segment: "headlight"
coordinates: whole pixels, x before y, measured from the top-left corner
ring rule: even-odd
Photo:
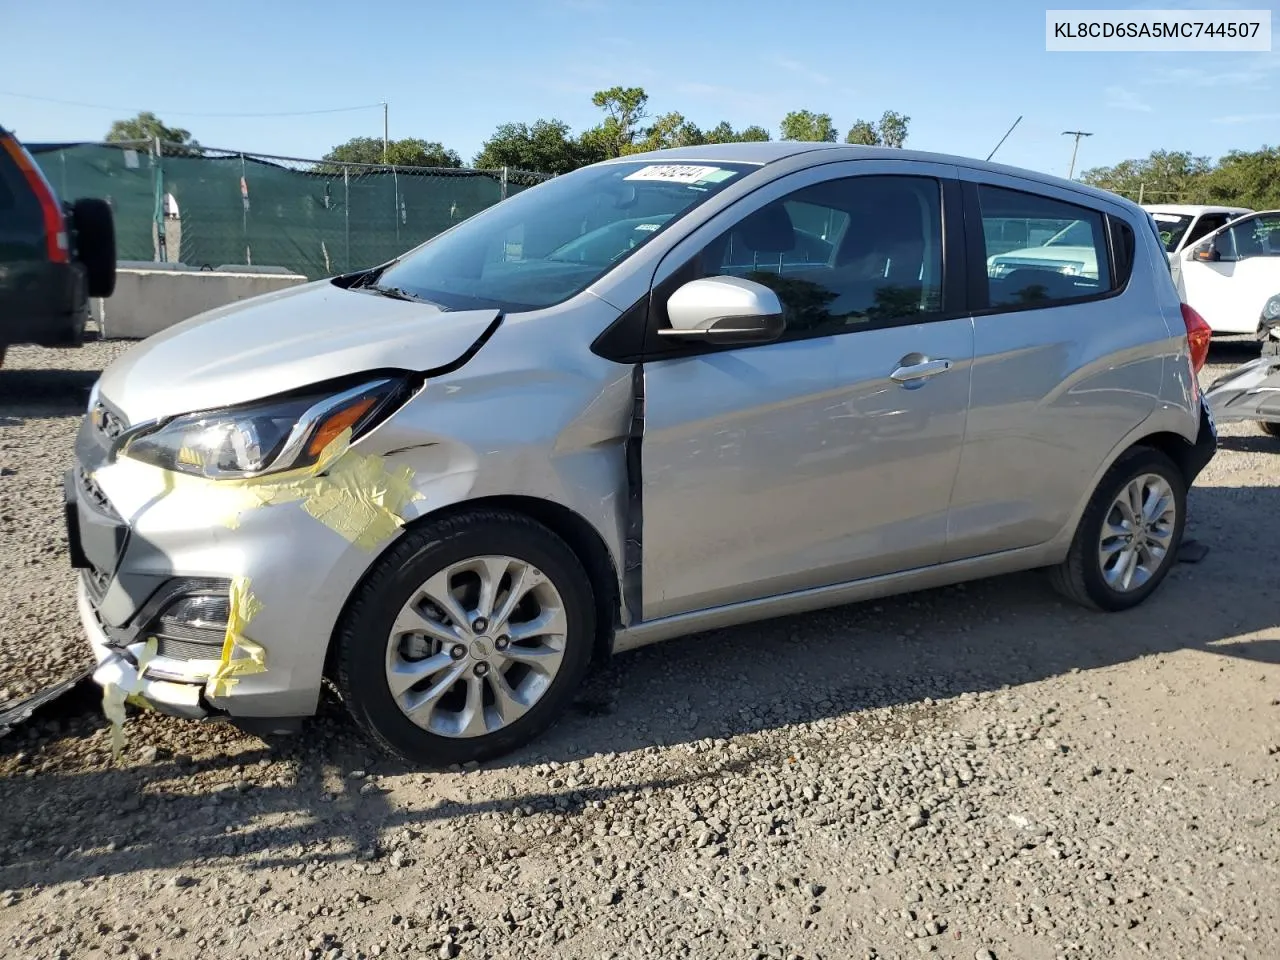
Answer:
[[[330,442],[350,428],[353,438],[368,428],[401,392],[403,383],[394,379],[378,379],[346,391],[317,393],[270,400],[243,406],[176,417],[147,432],[128,438],[120,452],[124,455],[168,470],[215,479],[243,478],[313,465]]]
[[[1262,319],[1266,321],[1280,320],[1280,293],[1269,299],[1264,306],[1262,313]]]

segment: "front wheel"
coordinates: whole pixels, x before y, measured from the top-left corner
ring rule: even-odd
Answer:
[[[1105,474],[1082,516],[1066,560],[1051,571],[1051,579],[1057,591],[1080,604],[1104,611],[1122,611],[1138,605],[1155,591],[1173,565],[1183,535],[1186,509],[1186,484],[1180,471],[1168,456],[1152,448],[1138,447],[1123,455]]]
[[[1274,438],[1280,438],[1280,423],[1265,421],[1259,421],[1258,424],[1263,433]]]
[[[363,731],[390,751],[410,761],[440,766],[488,759],[510,751],[536,737],[568,706],[589,666],[595,633],[595,605],[591,584],[578,558],[559,536],[527,517],[506,511],[475,510],[414,529],[376,565],[345,613],[337,638],[337,687],[350,713]]]

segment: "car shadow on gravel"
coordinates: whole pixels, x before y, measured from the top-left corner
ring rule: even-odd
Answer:
[[[732,738],[884,707],[912,707],[946,720],[937,702],[1180,651],[1280,664],[1280,582],[1275,575],[1275,544],[1280,537],[1280,488],[1206,487],[1192,490],[1188,533],[1211,548],[1202,563],[1178,565],[1157,595],[1139,609],[1112,616],[1086,611],[1058,599],[1038,573],[1016,575],[705,634],[626,654],[595,670],[571,713],[535,743],[487,767],[516,772],[542,763]],[[622,790],[657,789],[717,774],[707,766],[686,770],[675,753],[669,778],[660,781],[503,795],[483,771],[472,783],[482,798],[408,809],[390,803],[375,782],[349,776],[354,769],[386,777],[412,773],[411,767],[375,753],[329,700],[301,736],[272,742],[230,737],[231,752],[198,757],[195,762],[166,757],[166,748],[180,750],[191,725],[155,716],[131,720],[132,758],[148,743],[156,755],[139,764],[84,770],[58,757],[59,746],[101,727],[99,719],[83,716],[45,739],[0,738],[0,890],[165,868],[235,856],[256,867],[354,860],[389,830],[531,804],[557,804],[570,814]],[[777,742],[748,744],[761,750],[786,749]],[[1245,522],[1251,536],[1232,535]]]
[[[0,423],[13,426],[27,418],[36,417],[81,416],[85,411],[90,391],[101,372],[95,370],[30,369],[0,369]]]

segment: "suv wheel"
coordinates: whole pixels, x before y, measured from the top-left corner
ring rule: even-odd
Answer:
[[[95,198],[80,198],[72,206],[72,218],[77,238],[76,245],[78,259],[84,264],[87,278],[88,296],[96,298],[107,298],[113,294],[116,282],[116,242],[112,207],[103,200]]]
[[[344,615],[337,636],[337,686],[354,720],[372,739],[407,760],[438,766],[484,760],[508,752],[532,739],[556,719],[572,699],[590,663],[595,633],[595,604],[590,581],[574,552],[553,532],[521,514],[478,509],[413,530],[375,566]]]
[[[1173,564],[1183,535],[1186,507],[1186,485],[1180,471],[1168,456],[1152,448],[1138,447],[1123,455],[1104,476],[1084,512],[1066,560],[1050,572],[1053,584],[1063,595],[1083,605],[1106,611],[1119,611],[1135,607],[1155,591]]]

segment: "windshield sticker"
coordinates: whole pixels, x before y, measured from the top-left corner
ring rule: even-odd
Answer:
[[[692,184],[708,182],[719,182],[735,175],[735,171],[727,170],[712,166],[677,164],[648,165],[622,179],[629,181],[662,181],[675,183]]]
[[[648,223],[637,225],[634,229],[639,232],[652,232],[658,230],[661,224]]]
[[[1153,213],[1152,216],[1158,222],[1177,222],[1182,219],[1182,216],[1176,214],[1166,213]]]

